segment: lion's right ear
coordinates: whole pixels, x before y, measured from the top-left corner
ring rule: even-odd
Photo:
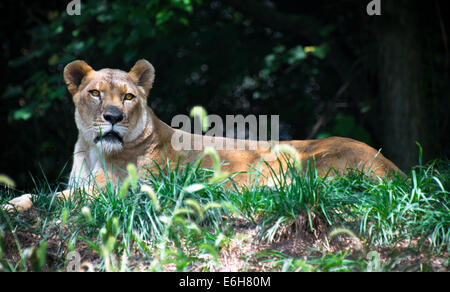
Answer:
[[[69,91],[72,95],[76,94],[81,83],[83,79],[89,72],[93,70],[85,61],[80,60],[76,60],[68,64],[64,69],[64,78],[67,85]]]

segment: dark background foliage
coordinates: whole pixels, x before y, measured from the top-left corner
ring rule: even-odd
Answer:
[[[0,172],[12,177],[20,189],[33,189],[33,178],[46,178],[51,183],[64,179],[70,169],[72,150],[78,134],[73,119],[74,108],[61,75],[66,63],[76,59],[84,59],[95,69],[106,67],[128,70],[140,58],[147,58],[156,68],[156,81],[149,98],[149,104],[160,118],[169,124],[175,114],[187,114],[194,105],[203,105],[209,113],[224,116],[228,114],[280,115],[282,139],[308,139],[339,135],[361,140],[379,149],[405,171],[418,162],[417,140],[424,147],[424,161],[450,156],[450,146],[448,113],[450,108],[449,73],[449,2],[442,0],[423,1],[415,0],[383,0],[381,16],[368,16],[366,12],[367,0],[266,1],[246,0],[151,0],[95,1],[81,0],[81,15],[69,16],[66,12],[68,1],[37,1],[5,0],[0,3],[2,13],[0,59],[4,74],[0,81],[0,115],[2,128]]]

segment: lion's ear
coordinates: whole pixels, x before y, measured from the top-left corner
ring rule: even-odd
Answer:
[[[81,83],[83,79],[89,72],[94,70],[84,61],[80,60],[76,60],[68,64],[64,69],[64,78],[67,85],[69,91],[72,95],[76,94]]]
[[[135,83],[139,86],[143,87],[145,91],[146,96],[147,96],[151,88],[152,88],[155,76],[155,70],[153,66],[147,60],[144,59],[138,60],[128,74]]]

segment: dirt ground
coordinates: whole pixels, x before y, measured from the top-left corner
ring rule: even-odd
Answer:
[[[273,267],[273,251],[278,251],[290,257],[306,261],[312,258],[319,258],[324,255],[336,253],[340,251],[348,251],[348,258],[355,260],[364,260],[371,256],[377,256],[379,261],[385,270],[394,271],[425,271],[448,272],[450,268],[444,264],[449,257],[448,253],[442,252],[439,257],[434,255],[420,246],[418,240],[398,242],[395,246],[366,249],[365,243],[356,237],[345,234],[337,235],[330,239],[331,229],[314,217],[315,232],[310,231],[308,222],[306,217],[299,217],[295,223],[281,229],[276,233],[271,242],[265,242],[257,240],[260,230],[260,225],[250,225],[242,220],[236,219],[233,223],[233,236],[221,249],[217,263],[207,256],[199,263],[194,263],[191,270],[196,271],[232,272],[237,271],[275,271],[280,270],[281,266]],[[14,233],[5,231],[3,235],[4,247],[4,255],[10,262],[16,264],[21,260],[18,243],[23,253],[33,254],[31,248],[38,246],[42,239],[40,236],[24,231],[18,231]],[[59,255],[67,253],[67,243],[59,240],[59,236],[50,232],[47,238],[47,260],[44,271],[65,270],[64,262]],[[101,262],[99,254],[84,242],[79,240],[75,249],[81,256],[81,271],[95,271],[95,266]],[[132,270],[141,271],[149,269],[151,263],[138,251],[127,259],[128,267]],[[27,260],[28,270],[33,270],[31,260]],[[169,271],[175,268],[169,265],[165,269]]]

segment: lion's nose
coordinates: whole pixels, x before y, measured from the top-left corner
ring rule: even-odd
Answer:
[[[123,113],[118,107],[114,106],[108,106],[103,116],[104,119],[109,122],[113,125],[123,120]]]

